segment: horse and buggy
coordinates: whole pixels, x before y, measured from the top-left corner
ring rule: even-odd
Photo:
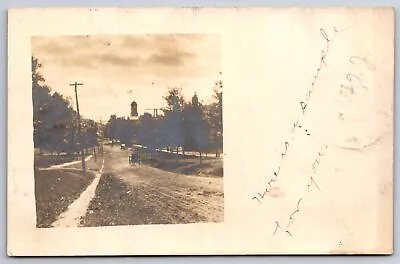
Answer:
[[[129,156],[129,165],[136,165],[134,164],[140,165],[140,161],[141,162],[139,153],[135,151],[133,151]]]

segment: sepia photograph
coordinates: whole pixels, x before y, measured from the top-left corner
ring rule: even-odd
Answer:
[[[154,34],[150,35],[133,35],[32,37],[32,87],[35,195],[37,228],[62,227],[81,227],[162,224],[179,224],[209,222],[222,222],[224,214],[222,97],[220,40],[217,35],[195,34]]]

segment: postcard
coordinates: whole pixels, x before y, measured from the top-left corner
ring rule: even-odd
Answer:
[[[393,121],[394,85],[394,8],[338,8],[45,8],[10,9],[8,15],[8,253],[13,256],[165,255],[324,254],[391,254],[393,250]]]

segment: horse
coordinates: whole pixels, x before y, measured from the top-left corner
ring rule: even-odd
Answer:
[[[132,153],[129,157],[129,165],[134,165],[135,163],[139,165],[140,165],[140,156],[136,153]]]

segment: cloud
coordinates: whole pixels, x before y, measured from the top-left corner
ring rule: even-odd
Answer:
[[[207,92],[215,80],[215,76],[221,69],[221,60],[220,39],[218,35],[147,35],[77,36],[37,37],[32,38],[32,53],[43,65],[41,71],[45,78],[48,85],[62,94],[73,96],[69,83],[75,80],[85,83],[85,87],[80,92],[80,96],[90,101],[95,97],[106,94],[118,102],[130,97],[139,98],[143,104],[151,107],[153,98],[161,98],[167,86],[180,86],[187,90],[190,97],[196,91],[200,95]],[[97,105],[92,109],[87,108],[88,113],[95,114],[102,111],[107,113],[107,109],[100,109]],[[157,101],[156,105],[162,103]]]
[[[32,47],[34,52],[37,52],[49,54],[57,56],[58,55],[65,54],[71,50],[71,46],[70,48],[69,45],[60,45],[56,40],[52,39],[46,39],[42,40],[41,38],[35,37],[32,40]]]
[[[93,67],[95,66],[95,62],[92,60],[82,56],[75,56],[77,57],[63,58],[61,60],[63,66],[75,66],[87,68]]]
[[[52,37],[48,38],[44,37],[34,37],[32,40],[32,46],[33,54],[42,57],[46,57],[55,62],[60,62],[65,66],[74,66],[91,68],[96,67],[100,64],[121,67],[176,66],[188,64],[195,55],[192,50],[190,53],[187,49],[193,49],[195,40],[200,38],[196,35],[192,36],[178,35],[123,35],[121,36],[74,36]]]
[[[155,53],[150,56],[147,61],[151,63],[158,64],[165,66],[181,66],[189,63],[189,60],[195,56],[194,54],[177,50],[163,50],[165,51]]]
[[[141,50],[145,53],[149,53],[147,59],[142,61],[141,66],[146,66],[146,64],[154,65],[157,64],[161,66],[177,66],[184,65],[186,61],[189,63],[189,59],[195,57],[195,53],[187,51],[187,49],[193,49],[193,43],[196,41],[200,41],[202,37],[201,35],[194,35],[165,34],[161,35],[153,35],[131,36],[125,36],[123,42],[124,48],[131,49]]]
[[[60,38],[56,40],[50,40],[40,41],[33,44],[33,55],[38,56],[40,60],[44,57],[49,59],[51,61],[60,63],[64,66],[75,66],[87,68],[97,67],[99,64],[106,65],[121,66],[119,67],[133,66],[138,65],[140,61],[140,57],[125,52],[118,47],[108,47],[112,44],[106,40],[101,40],[95,41],[79,37],[69,37],[73,39],[66,42],[66,38],[61,42]]]
[[[124,48],[131,49],[133,48],[138,49],[142,49],[147,48],[150,46],[150,42],[149,37],[148,37],[145,35],[127,35],[123,36],[120,36],[120,45]]]
[[[121,66],[134,66],[139,64],[141,60],[139,56],[127,56],[123,54],[104,54],[99,57],[97,56],[92,59],[98,59],[99,64],[107,64]]]

